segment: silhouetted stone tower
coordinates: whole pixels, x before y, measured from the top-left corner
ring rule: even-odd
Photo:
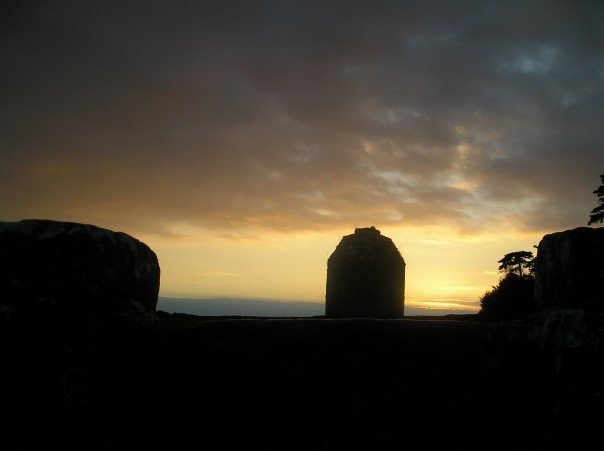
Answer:
[[[405,262],[391,239],[384,236],[373,226],[368,228],[357,228],[354,234],[344,236],[328,260],[326,292],[326,317],[351,317],[392,318],[404,316]]]

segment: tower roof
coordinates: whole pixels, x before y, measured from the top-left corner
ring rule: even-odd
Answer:
[[[331,263],[341,260],[355,260],[359,261],[370,260],[399,260],[404,265],[405,263],[403,258],[391,239],[385,236],[381,235],[380,231],[373,226],[362,228],[356,228],[354,234],[344,236],[330,257],[327,263]]]

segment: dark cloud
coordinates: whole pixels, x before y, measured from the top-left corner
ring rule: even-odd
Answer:
[[[0,212],[7,218],[48,216],[101,221],[118,217],[131,227],[156,230],[175,221],[219,229],[251,227],[291,230],[374,223],[447,224],[466,232],[489,227],[495,221],[511,221],[530,231],[583,225],[594,201],[591,194],[604,167],[604,10],[601,2],[227,2],[60,1],[56,2],[9,2],[2,14],[0,77],[0,153]]]

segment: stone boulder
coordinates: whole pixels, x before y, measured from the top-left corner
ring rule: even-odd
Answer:
[[[535,270],[535,300],[539,306],[547,307],[585,308],[589,309],[604,310],[604,228],[595,228],[581,227],[574,229],[555,233],[544,236],[538,247]]]
[[[404,315],[405,262],[391,239],[384,236],[374,227],[369,228],[357,228],[352,235],[344,236],[328,260],[326,292],[326,317],[336,317],[396,318]]]
[[[7,319],[14,317],[27,318],[32,317],[54,319],[72,318],[80,320],[90,318],[123,318],[141,323],[156,323],[155,311],[157,303],[160,279],[160,269],[156,255],[147,245],[124,233],[107,230],[92,225],[44,220],[24,220],[17,222],[0,222],[0,317]]]

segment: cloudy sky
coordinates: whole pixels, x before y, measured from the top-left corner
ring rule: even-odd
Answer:
[[[408,2],[388,1],[74,1],[3,1],[0,23],[0,219],[47,218],[91,223],[136,235],[159,253],[163,296],[244,296],[321,301],[324,295],[325,261],[341,237],[361,226],[374,225],[395,241],[407,262],[407,302],[427,306],[474,306],[478,296],[497,281],[497,261],[506,252],[531,248],[545,233],[585,225],[597,198],[592,194],[604,169],[604,8],[602,1]]]

